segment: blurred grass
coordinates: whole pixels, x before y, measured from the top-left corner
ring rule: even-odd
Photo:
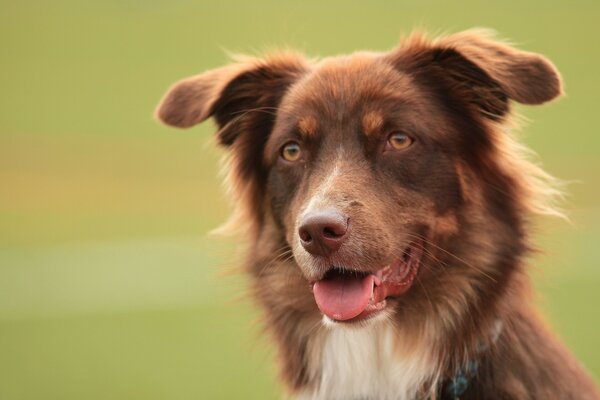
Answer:
[[[448,3],[443,1],[303,2],[264,0],[256,2],[225,1],[209,3],[191,1],[131,0],[97,2],[68,0],[16,2],[0,1],[0,261],[0,399],[97,399],[279,398],[280,394],[272,365],[272,352],[264,339],[258,339],[255,308],[245,299],[232,301],[244,289],[242,279],[218,276],[220,271],[237,265],[235,243],[206,238],[206,233],[224,220],[229,212],[217,179],[218,152],[212,145],[210,123],[182,133],[157,125],[151,113],[166,87],[175,80],[226,63],[225,49],[250,53],[289,45],[316,57],[362,49],[389,49],[415,25],[441,33],[479,26],[492,27],[525,49],[544,53],[553,60],[565,76],[567,98],[540,108],[518,108],[530,121],[524,140],[539,152],[548,170],[563,179],[580,181],[570,186],[570,209],[574,223],[545,222],[540,229],[539,243],[547,252],[535,260],[532,270],[542,294],[538,300],[554,327],[597,378],[600,374],[599,318],[600,204],[600,137],[596,115],[600,80],[597,72],[600,2],[506,1]]]

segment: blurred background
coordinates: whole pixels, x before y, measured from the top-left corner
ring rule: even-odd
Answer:
[[[541,221],[537,240],[544,251],[533,260],[531,270],[540,294],[536,299],[552,325],[597,379],[600,375],[600,268],[600,145],[598,52],[600,1],[432,1],[314,1],[291,2],[271,0],[202,2],[189,0],[0,1],[0,399],[277,399],[282,395],[273,368],[273,351],[260,335],[255,307],[246,299],[237,300],[244,287],[244,278],[222,273],[238,265],[235,241],[211,237],[206,234],[225,220],[229,210],[218,176],[219,151],[211,142],[212,122],[183,132],[163,127],[152,119],[153,108],[173,81],[227,63],[227,51],[254,53],[279,47],[294,47],[316,57],[367,49],[384,50],[394,46],[401,34],[420,26],[435,33],[452,32],[476,26],[491,27],[526,50],[541,52],[554,61],[565,78],[567,97],[540,108],[517,107],[529,121],[522,139],[539,153],[547,171],[570,182],[567,208],[573,222]]]

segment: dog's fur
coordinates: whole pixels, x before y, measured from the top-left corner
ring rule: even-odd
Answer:
[[[531,249],[528,232],[534,215],[558,213],[553,204],[557,193],[553,179],[527,159],[527,150],[516,142],[509,131],[511,101],[534,105],[549,101],[562,94],[561,77],[553,65],[543,56],[518,50],[493,38],[487,31],[476,30],[431,40],[420,34],[409,36],[395,49],[386,53],[363,52],[315,61],[289,52],[261,59],[241,58],[237,63],[180,81],[170,88],[156,112],[165,124],[188,128],[212,116],[219,127],[217,140],[229,150],[229,184],[236,202],[235,226],[243,225],[250,244],[246,264],[255,297],[264,310],[265,323],[278,346],[283,380],[291,393],[302,399],[438,399],[454,397],[445,388],[470,363],[478,363],[460,399],[597,399],[599,394],[584,370],[540,320],[531,305],[525,259]],[[369,273],[386,265],[415,238],[424,238],[425,251],[415,283],[404,295],[389,300],[386,309],[371,319],[341,324],[321,315],[309,284],[322,278],[331,265]],[[348,239],[331,258],[313,256],[300,245],[298,230],[300,218],[319,207],[332,207],[348,216],[351,226]],[[390,132],[405,132],[415,140],[407,150],[394,151],[385,146]],[[294,163],[281,158],[281,146],[291,141],[301,144],[302,158]]]

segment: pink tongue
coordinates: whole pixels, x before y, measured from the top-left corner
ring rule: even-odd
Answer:
[[[365,310],[373,293],[374,283],[374,275],[368,275],[364,277],[335,276],[331,278],[318,281],[314,284],[313,291],[316,302],[320,310],[326,315],[332,319],[342,321],[351,319],[357,316]]]

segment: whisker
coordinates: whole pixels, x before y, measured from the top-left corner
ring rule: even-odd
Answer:
[[[231,114],[238,116],[238,115],[242,117],[247,114],[253,112],[262,112],[270,115],[274,115],[278,114],[275,111],[279,109],[276,107],[255,107],[257,108],[252,108],[240,110],[233,113]]]
[[[480,268],[473,265],[468,262],[460,257],[449,251],[441,247],[430,241],[422,235],[408,232],[407,235],[412,236],[418,238],[422,240],[427,244],[441,251],[454,258],[466,266],[472,269],[481,273],[486,277],[492,281],[497,282],[493,277]]]
[[[417,275],[416,279],[418,284],[420,285],[431,307],[431,310],[434,310],[434,306],[432,301],[428,294],[425,286],[421,281],[419,276]]]
[[[259,277],[263,276],[268,268],[269,268],[273,265],[278,262],[284,262],[288,261],[293,257],[292,250],[286,246],[284,246],[275,251],[277,254],[263,265],[258,273]]]

